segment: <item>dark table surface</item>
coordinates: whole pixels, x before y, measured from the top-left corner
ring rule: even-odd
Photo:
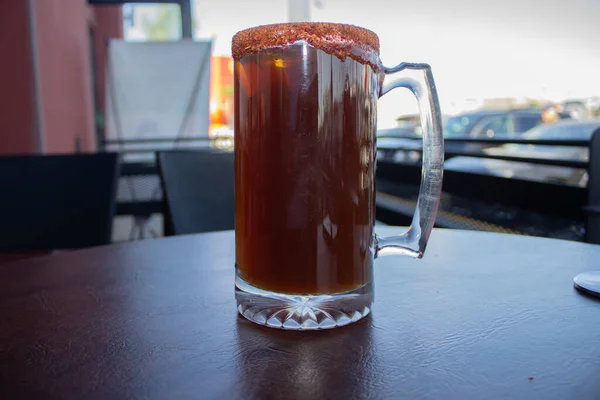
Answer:
[[[224,232],[136,242],[53,255],[0,266],[0,398],[80,399],[109,398],[179,399],[286,398],[296,399],[421,398],[600,399],[600,301],[580,295],[573,289],[572,280],[575,274],[600,267],[600,246],[564,241],[486,233],[435,230],[424,260],[384,257],[376,261],[376,300],[372,315],[347,327],[311,333],[280,331],[255,325],[237,315],[233,292],[234,232]],[[386,227],[378,230],[385,235],[395,229]]]

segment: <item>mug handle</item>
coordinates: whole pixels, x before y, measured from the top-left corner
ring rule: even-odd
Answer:
[[[380,97],[392,90],[399,87],[407,88],[413,93],[418,101],[423,140],[422,166],[421,183],[415,212],[409,229],[402,235],[380,238],[375,234],[375,257],[386,255],[397,254],[407,255],[416,258],[421,258],[424,254],[429,237],[434,224],[440,199],[443,175],[444,147],[440,108],[436,88],[430,66],[426,64],[402,63],[392,68],[384,68],[384,75],[400,73],[401,78],[389,84],[383,86]]]

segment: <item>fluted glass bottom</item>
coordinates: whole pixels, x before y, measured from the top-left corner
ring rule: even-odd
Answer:
[[[372,306],[373,298],[372,283],[366,284],[354,290],[330,295],[301,295],[276,293],[260,289],[249,284],[236,275],[235,294],[239,313],[252,322],[270,327],[291,330],[312,330],[329,329],[346,325],[359,320],[369,314]]]

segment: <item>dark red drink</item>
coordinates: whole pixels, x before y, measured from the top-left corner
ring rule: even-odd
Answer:
[[[376,101],[379,91],[380,74],[369,64],[347,57],[343,60],[303,42],[299,42],[290,46],[271,48],[252,54],[247,54],[235,61],[236,236],[237,268],[239,277],[251,285],[267,291],[291,294],[328,294],[349,291],[366,284],[372,279],[373,248]]]

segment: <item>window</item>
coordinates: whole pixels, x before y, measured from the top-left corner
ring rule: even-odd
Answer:
[[[535,115],[516,115],[515,118],[515,133],[522,133],[528,131],[536,126],[541,123],[541,116]]]
[[[124,27],[124,36],[126,40],[133,41],[161,41],[180,40],[182,37],[182,31],[181,10],[179,4],[127,3],[123,5]]]
[[[501,116],[497,116],[489,117],[485,118],[476,125],[473,130],[471,136],[486,136],[492,138],[497,135],[503,135],[508,133],[508,118],[505,114]]]

